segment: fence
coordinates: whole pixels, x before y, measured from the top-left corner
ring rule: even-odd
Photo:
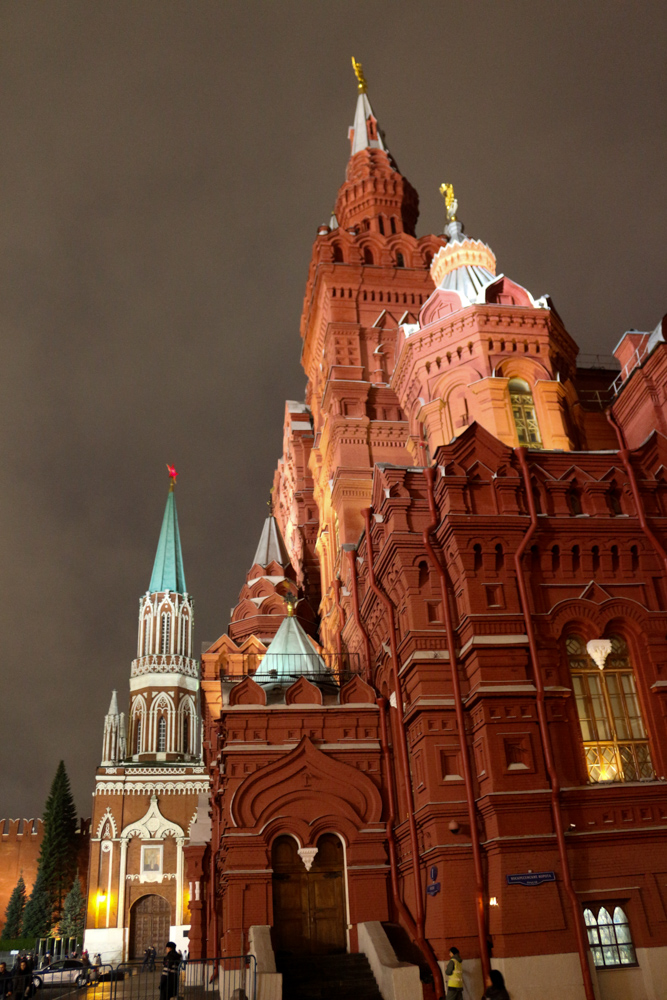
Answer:
[[[227,956],[219,959],[189,961],[182,963],[179,969],[162,980],[162,961],[158,959],[152,969],[145,962],[133,962],[84,968],[82,962],[75,960],[64,960],[44,969],[34,968],[32,974],[32,989],[23,993],[26,1000],[32,997],[41,1000],[63,1000],[68,997],[90,1000],[218,1000],[256,1000],[256,961],[254,956]]]

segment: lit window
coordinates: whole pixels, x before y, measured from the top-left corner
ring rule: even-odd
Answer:
[[[157,752],[166,752],[166,721],[164,717],[161,717],[158,724],[158,731]]]
[[[584,917],[595,966],[599,968],[636,965],[637,961],[627,917],[622,907],[605,904],[588,904],[584,910]],[[613,906],[613,916],[610,914]]]
[[[168,654],[170,651],[170,641],[171,619],[171,615],[167,613],[163,613],[161,617],[161,654]]]
[[[629,652],[625,642],[620,636],[609,636],[612,648],[601,671],[587,653],[585,641],[578,635],[570,635],[566,638],[566,646],[590,782],[653,780],[654,774],[647,736],[642,717]]]
[[[542,443],[532,393],[528,384],[522,379],[514,378],[509,381],[508,386],[513,417],[520,445],[532,448],[542,448]]]

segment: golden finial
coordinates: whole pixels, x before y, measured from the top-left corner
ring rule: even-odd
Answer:
[[[443,183],[439,189],[445,201],[447,218],[448,223],[457,221],[456,218],[456,213],[458,209],[458,202],[454,194],[453,184]]]
[[[352,57],[352,64],[354,72],[358,82],[358,89],[359,93],[367,93],[367,82],[363,72],[362,64],[356,61],[354,57]]]

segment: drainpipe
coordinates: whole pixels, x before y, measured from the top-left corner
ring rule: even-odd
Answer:
[[[521,562],[524,553],[537,528],[538,523],[525,447],[514,448],[521,470],[531,523],[514,555],[515,570],[528,640],[534,680],[537,692],[536,703],[539,727],[547,771],[551,786],[551,808],[565,887],[572,909],[586,1000],[596,1000],[588,960],[589,947],[583,923],[583,915],[572,883],[560,807],[560,785],[553,757],[546,712],[545,690],[538,657],[537,645],[527,590]]]
[[[619,456],[627,473],[636,507],[639,524],[647,538],[661,559],[667,571],[667,553],[662,545],[651,529],[646,519],[644,508],[634,470],[630,460],[630,455],[620,427],[616,421],[610,408],[606,413],[607,420],[616,432],[619,448]]]
[[[409,933],[416,939],[418,935],[415,921],[403,901],[400,893],[398,861],[394,828],[396,817],[395,775],[388,737],[386,714],[388,710],[388,700],[383,697],[376,697],[376,703],[379,709],[380,741],[383,761],[387,777],[388,807],[385,827],[388,845],[392,894],[396,910]],[[351,570],[351,591],[353,599],[354,617],[365,644],[368,667],[366,681],[370,683],[371,646],[368,636],[361,620],[358,598],[358,580],[356,562],[356,547],[350,546],[346,550]]]
[[[364,642],[366,657],[366,667],[364,673],[364,678],[367,683],[371,683],[371,676],[372,672],[371,663],[371,648],[368,636],[361,620],[359,605],[358,588],[358,582],[356,562],[356,548],[353,546],[346,549],[351,572],[351,590],[353,605],[353,610],[354,618]]]
[[[385,825],[387,838],[390,867],[390,876],[393,899],[397,910],[401,917],[408,931],[415,939],[419,935],[415,922],[401,898],[398,874],[398,863],[394,827],[396,816],[396,802],[394,786],[394,776],[391,755],[388,738],[386,716],[388,705],[387,699],[379,696],[376,700],[380,714],[380,740],[383,759],[387,776],[388,802],[387,820]]]
[[[342,663],[343,653],[341,633],[345,623],[345,614],[341,605],[340,598],[340,591],[341,587],[340,580],[337,576],[333,581],[334,601],[338,612],[339,622],[339,627],[337,630],[335,639],[336,643],[337,654],[339,658],[339,670],[342,669]]]
[[[392,601],[377,585],[374,570],[374,559],[371,536],[371,507],[363,511],[365,526],[369,579],[372,591],[385,607],[388,612],[390,645],[394,692],[395,692],[399,733],[398,748],[400,762],[407,788],[408,798],[408,823],[411,845],[416,911],[416,941],[424,953],[433,976],[437,997],[444,997],[444,983],[441,970],[431,946],[425,937],[425,914],[421,876],[418,837],[415,816],[413,789],[410,774],[407,737],[405,725],[402,688],[399,673],[398,655],[394,609]]]
[[[432,546],[430,535],[440,524],[434,498],[433,483],[434,468],[425,466],[424,471],[426,482],[431,521],[423,532],[423,541],[428,554],[439,576],[452,684],[461,758],[463,770],[474,865],[476,894],[475,904],[479,947],[484,981],[488,982],[490,978],[490,965],[484,895],[484,881],[474,788],[465,729],[465,722],[460,682],[458,660],[455,647],[455,638],[449,599],[449,591],[446,573]]]

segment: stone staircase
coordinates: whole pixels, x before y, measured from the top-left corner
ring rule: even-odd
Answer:
[[[383,1000],[365,954],[337,954],[335,955],[318,955],[276,956],[277,970],[283,974],[283,1000]]]

